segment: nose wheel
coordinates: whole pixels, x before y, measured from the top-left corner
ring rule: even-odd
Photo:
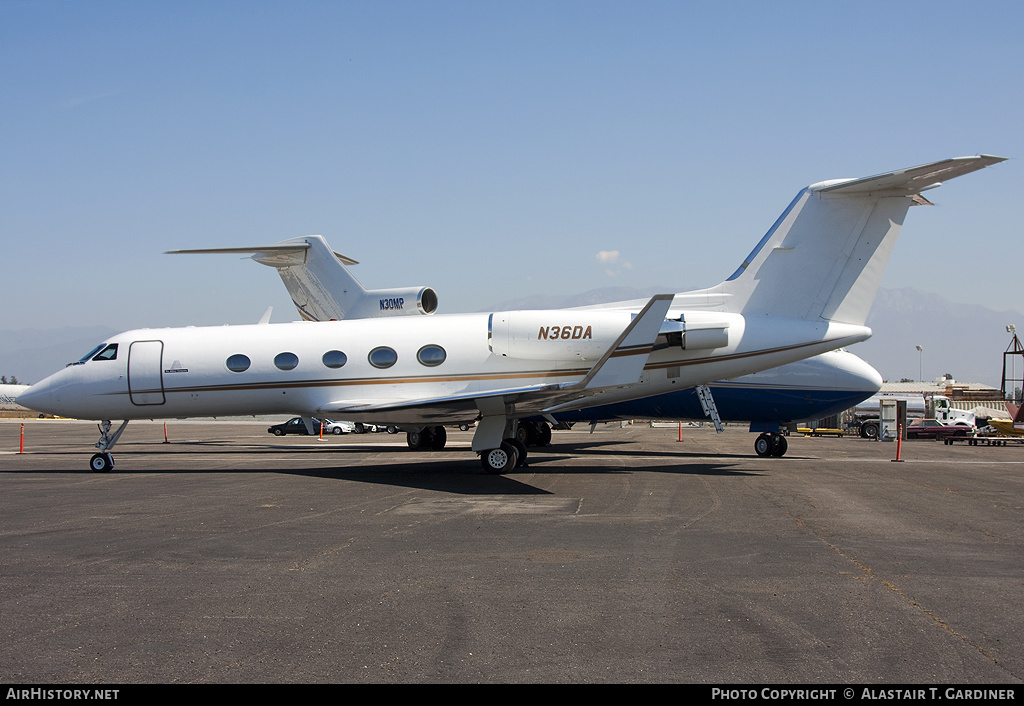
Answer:
[[[94,472],[101,473],[108,472],[112,469],[114,464],[112,456],[109,452],[115,445],[128,424],[128,420],[125,420],[113,434],[110,433],[111,423],[109,420],[104,420],[98,427],[100,431],[100,439],[94,446],[101,451],[93,455],[90,460],[90,469]]]
[[[113,467],[113,459],[111,455],[107,453],[98,453],[93,455],[90,461],[90,467],[92,471],[99,473],[109,472]]]

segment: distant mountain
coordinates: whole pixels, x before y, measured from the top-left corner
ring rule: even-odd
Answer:
[[[923,359],[923,378],[928,381],[950,372],[958,382],[976,382],[1000,387],[1004,353],[1011,340],[1011,334],[1006,331],[1007,324],[1020,325],[1024,332],[1024,312],[1007,308],[1019,302],[1007,302],[1007,307],[997,310],[984,303],[966,301],[974,290],[965,288],[963,299],[956,301],[910,288],[879,291],[867,322],[875,334],[868,341],[851,347],[851,351],[871,363],[887,381],[897,381],[903,378],[917,379],[922,375],[921,364]],[[1022,377],[1024,360],[1015,360],[1015,377]],[[916,351],[919,344],[923,349],[923,354]]]

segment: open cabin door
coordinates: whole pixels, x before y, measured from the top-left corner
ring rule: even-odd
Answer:
[[[163,405],[165,401],[162,379],[162,357],[163,345],[162,341],[135,341],[130,345],[128,361],[128,384],[131,402],[136,405]]]

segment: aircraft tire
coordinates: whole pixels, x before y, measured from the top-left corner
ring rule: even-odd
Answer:
[[[517,439],[506,439],[505,442],[515,447],[517,455],[515,467],[518,468],[526,466],[527,450],[526,445]]]
[[[441,450],[445,447],[447,436],[445,428],[442,426],[435,426],[433,429],[429,443],[429,449],[438,451]]]
[[[781,457],[785,455],[788,449],[788,441],[783,435],[778,435],[773,438],[774,444],[772,456]]]
[[[503,442],[500,447],[483,452],[480,457],[482,466],[485,471],[491,474],[502,474],[510,471],[516,466],[517,460],[517,453],[515,447],[507,443]]]
[[[754,449],[757,455],[761,457],[767,457],[772,455],[772,445],[770,436],[766,434],[760,434],[755,441],[754,445]]]
[[[538,423],[538,432],[536,445],[541,446],[547,446],[551,444],[552,432],[550,426],[545,422]]]
[[[410,449],[419,450],[424,446],[425,436],[421,431],[411,431],[407,433],[407,444]]]
[[[98,453],[93,455],[90,461],[90,467],[92,471],[99,473],[109,472],[113,466],[113,459],[109,454],[103,453]]]

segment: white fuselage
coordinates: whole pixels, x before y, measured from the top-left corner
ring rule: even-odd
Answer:
[[[573,331],[588,314],[576,312],[568,337],[531,342],[529,357],[514,357],[516,348],[504,355],[493,352],[489,340],[489,323],[500,314],[465,314],[407,318],[136,330],[120,334],[106,341],[117,346],[116,356],[72,364],[35,385],[17,401],[36,410],[85,419],[139,419],[260,414],[310,414],[316,411],[416,400],[433,400],[528,386],[578,383],[596,362],[591,339],[573,344]],[[862,326],[757,317],[753,323],[736,314],[686,313],[687,322],[710,316],[728,328],[727,346],[691,350],[657,346],[648,359],[642,377],[634,384],[605,390],[571,405],[578,408],[638,398],[765,370],[866,339],[871,331]],[[362,416],[400,424],[414,424],[421,420],[417,406]],[[383,369],[370,364],[370,352],[383,347],[392,349],[398,359]],[[244,356],[248,366],[233,372],[227,365],[232,356]],[[418,352],[429,346],[434,356],[428,366],[418,359]],[[558,311],[546,312],[553,326],[561,326]],[[598,330],[597,318],[610,316],[608,311],[595,311],[594,333]],[[550,355],[536,354],[537,347],[549,344]],[[336,367],[339,352],[344,354],[345,364]],[[436,346],[444,350],[439,364]],[[670,312],[671,319],[684,312]]]

